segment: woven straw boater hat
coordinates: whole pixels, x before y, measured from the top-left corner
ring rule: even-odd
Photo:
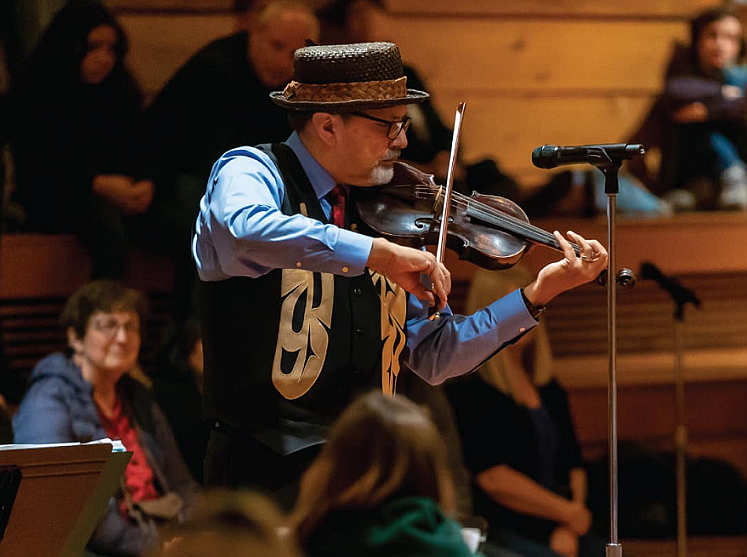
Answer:
[[[295,52],[293,80],[283,90],[270,93],[271,100],[278,105],[293,110],[309,111],[374,109],[421,102],[429,97],[428,93],[407,88],[399,49],[394,43],[373,42],[342,45],[312,46],[299,49]]]

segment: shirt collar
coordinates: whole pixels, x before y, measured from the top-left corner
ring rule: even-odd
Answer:
[[[295,130],[285,143],[288,145],[298,158],[304,171],[309,179],[318,199],[321,199],[334,188],[336,182],[333,178],[309,152],[304,145]]]

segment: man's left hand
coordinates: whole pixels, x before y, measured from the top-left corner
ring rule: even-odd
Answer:
[[[553,298],[563,292],[596,279],[601,272],[606,268],[608,256],[606,249],[596,240],[588,240],[570,230],[567,234],[569,239],[577,244],[580,249],[580,256],[576,254],[569,241],[556,230],[554,235],[561,247],[565,256],[562,260],[549,264],[540,271],[536,280],[524,289],[524,293],[531,303],[538,306],[544,306]]]

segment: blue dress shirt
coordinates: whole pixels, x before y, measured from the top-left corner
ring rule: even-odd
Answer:
[[[197,219],[192,251],[201,281],[216,281],[238,276],[259,277],[276,268],[301,268],[313,271],[355,276],[364,272],[372,244],[372,238],[300,215],[284,215],[281,210],[285,190],[279,171],[264,153],[251,147],[238,147],[225,153],[213,166]],[[436,321],[428,320],[428,307],[414,296],[408,296],[407,317],[407,349],[404,363],[430,384],[438,384],[449,378],[474,370],[501,347],[537,324],[527,309],[518,290],[469,316],[452,315],[449,308],[441,312],[442,318]],[[324,196],[335,186],[335,180],[310,154],[297,134],[293,133],[286,143],[295,153],[307,175],[325,213],[329,215],[331,208]]]

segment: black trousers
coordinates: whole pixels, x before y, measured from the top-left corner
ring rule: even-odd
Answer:
[[[211,432],[205,457],[204,468],[205,486],[210,487],[225,487],[231,489],[255,489],[268,495],[276,501],[284,511],[290,511],[296,503],[300,479],[304,472],[319,453],[321,445],[313,446],[285,456],[280,455],[252,437],[248,432],[218,425]]]

